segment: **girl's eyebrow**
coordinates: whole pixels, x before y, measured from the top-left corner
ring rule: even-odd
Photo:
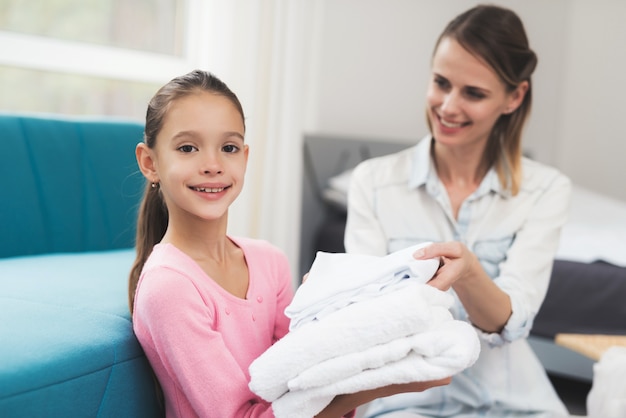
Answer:
[[[197,137],[199,136],[197,132],[196,131],[192,131],[186,130],[188,131],[180,131],[173,135],[171,139],[173,140],[181,138],[190,137]]]
[[[223,137],[226,138],[234,136],[237,137],[243,141],[244,141],[244,136],[240,133],[236,131],[228,131],[223,134]]]
[[[197,131],[191,130],[181,131],[176,133],[172,138],[172,140],[181,138],[190,137],[194,138],[196,137],[200,137],[200,135]],[[227,131],[222,134],[222,138],[236,137],[244,141],[244,136],[240,133],[236,131]]]

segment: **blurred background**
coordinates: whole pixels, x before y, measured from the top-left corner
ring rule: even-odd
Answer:
[[[413,144],[428,132],[423,112],[433,44],[448,20],[478,2],[466,0],[427,1],[415,0],[0,0],[0,111],[59,113],[73,115],[102,115],[143,120],[146,104],[158,87],[174,77],[196,68],[208,69],[224,80],[239,95],[247,115],[247,138],[251,151],[245,191],[231,211],[231,233],[266,238],[286,250],[297,273],[301,220],[302,139],[305,134],[326,134],[340,137],[371,138]],[[626,202],[625,174],[626,136],[621,124],[626,114],[626,89],[623,75],[626,64],[626,3],[621,0],[505,0],[492,2],[515,9],[524,21],[533,48],[540,58],[534,77],[534,107],[524,140],[526,152],[534,158],[559,168],[580,185]]]

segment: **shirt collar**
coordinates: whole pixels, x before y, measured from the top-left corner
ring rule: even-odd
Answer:
[[[428,191],[435,192],[438,188],[439,181],[431,155],[431,151],[433,143],[433,139],[431,135],[427,135],[415,147],[412,159],[411,175],[409,181],[409,188],[418,188],[425,185]],[[505,198],[511,197],[510,191],[502,187],[501,183],[493,166],[489,170],[478,188],[473,195],[477,197],[493,192],[498,194]]]
[[[409,188],[417,188],[427,184],[429,179],[436,175],[433,165],[431,156],[432,136],[427,134],[417,145],[414,150],[412,160],[411,175],[409,181]]]
[[[478,189],[473,194],[478,197],[486,194],[492,192],[499,194],[502,198],[507,198],[511,197],[510,190],[503,188],[498,176],[493,166],[487,173],[485,177],[482,181]]]

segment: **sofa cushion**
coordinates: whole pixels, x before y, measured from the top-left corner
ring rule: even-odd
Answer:
[[[127,248],[133,245],[136,210],[145,181],[137,168],[134,151],[136,144],[142,140],[143,124],[133,121],[115,120],[108,118],[90,118],[0,114],[0,145],[4,151],[0,153],[0,188],[4,197],[0,204],[0,236],[11,239],[0,239],[0,258],[58,252],[76,252]]]
[[[126,281],[135,254],[133,249],[72,254],[61,254],[11,258],[0,260],[0,380],[0,417],[61,416],[116,416],[151,417],[159,414],[152,374],[143,352],[134,335],[127,306]]]

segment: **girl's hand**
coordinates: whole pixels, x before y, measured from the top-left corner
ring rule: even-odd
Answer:
[[[451,381],[453,377],[446,378],[432,381],[418,382],[403,384],[395,384],[375,389],[360,392],[352,394],[340,395],[336,396],[332,402],[324,410],[318,414],[315,418],[339,418],[354,410],[359,406],[378,398],[385,397],[401,393],[414,392],[421,392],[434,387],[448,385]]]
[[[428,283],[429,284],[443,291],[447,291],[451,287],[458,281],[471,276],[476,273],[477,267],[481,267],[476,256],[463,244],[459,242],[453,241],[452,242],[436,243],[427,246],[416,251],[413,255],[416,259],[423,259],[440,258],[440,266],[436,273]]]

